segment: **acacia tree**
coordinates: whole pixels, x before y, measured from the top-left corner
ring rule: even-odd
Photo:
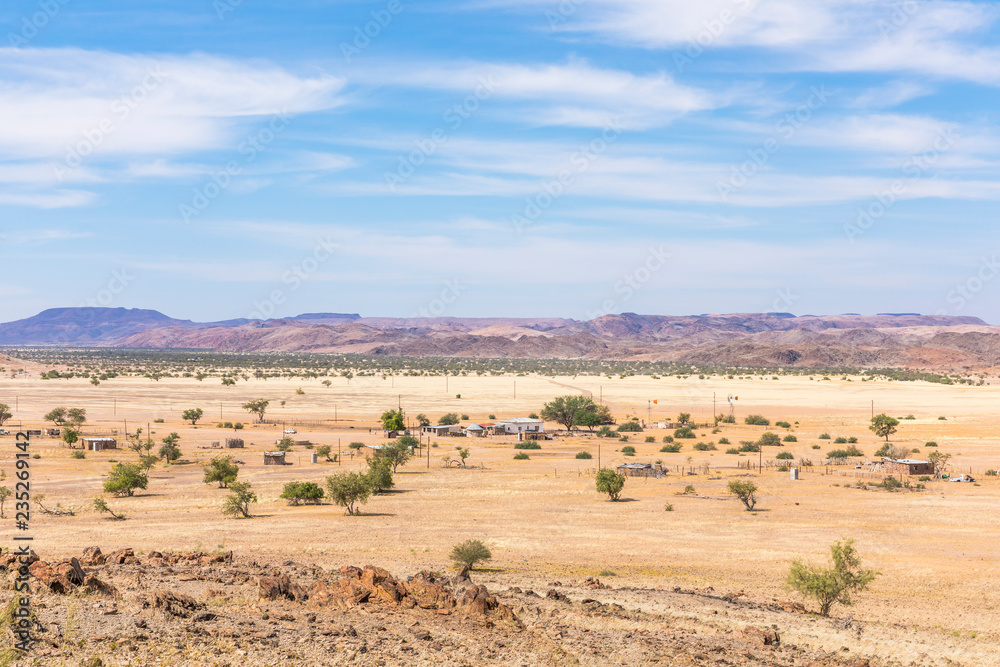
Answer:
[[[558,397],[544,405],[541,414],[542,419],[549,421],[554,421],[566,427],[567,430],[572,430],[573,426],[578,424],[581,416],[587,412],[598,413],[597,406],[591,398],[581,395],[567,395]]]
[[[163,444],[159,450],[159,454],[160,458],[164,459],[169,463],[180,458],[181,452],[177,444],[180,438],[179,433],[173,432],[162,439]]]
[[[241,407],[249,413],[257,416],[257,423],[263,423],[265,412],[269,404],[268,400],[262,398],[248,401],[243,403]]]
[[[232,460],[231,456],[220,457],[213,457],[210,464],[204,468],[204,480],[205,484],[217,483],[219,488],[226,488],[231,484],[236,481],[239,471],[238,467]]]
[[[405,417],[403,411],[401,410],[389,410],[383,413],[380,418],[383,430],[388,431],[400,431],[405,430]]]
[[[258,501],[256,494],[252,492],[250,483],[246,482],[233,482],[229,488],[231,493],[226,498],[223,503],[222,512],[227,515],[239,518],[251,518],[250,509],[250,505]]]
[[[136,489],[146,489],[148,485],[148,478],[138,465],[129,463],[118,463],[109,473],[103,484],[104,491],[119,497],[125,496],[132,497]]]
[[[884,437],[887,442],[890,435],[896,433],[896,428],[899,424],[899,421],[883,413],[872,417],[869,429],[874,433],[880,437]]]
[[[50,421],[57,425],[61,425],[66,422],[67,410],[65,407],[55,407],[42,418],[46,421]]]
[[[607,494],[610,501],[618,501],[625,484],[626,479],[624,475],[618,473],[614,470],[610,468],[603,468],[596,474],[596,490],[600,493]]]
[[[74,427],[75,429],[79,430],[87,420],[86,415],[86,410],[82,408],[69,408],[66,413],[66,421],[70,422]]]
[[[366,503],[372,492],[372,488],[368,476],[357,473],[340,473],[326,478],[326,486],[327,496],[335,503],[345,508],[345,515],[355,515],[360,514],[360,509],[356,505]]]
[[[849,606],[853,603],[851,594],[865,590],[880,573],[874,570],[863,570],[860,566],[860,560],[854,548],[854,539],[849,539],[843,542],[837,541],[830,548],[833,567],[827,568],[805,564],[797,559],[792,562],[790,571],[786,579],[786,585],[806,597],[814,598],[819,605],[821,616],[828,616],[833,604],[838,603]]]
[[[416,419],[420,427],[425,427],[431,425],[431,421],[427,418],[425,414],[421,413],[416,416]]]
[[[191,421],[193,426],[201,419],[204,414],[202,408],[191,408],[183,411],[182,415],[182,419],[186,421]]]
[[[10,406],[4,403],[0,403],[0,427],[7,421],[12,418],[13,415],[10,409]]]
[[[680,425],[686,425],[691,419],[691,413],[681,413],[678,415],[677,420]]]
[[[749,481],[737,480],[733,480],[728,483],[728,492],[736,496],[745,506],[747,511],[752,511],[756,503],[756,495],[757,489],[756,485]]]
[[[417,439],[411,436],[401,436],[394,444],[385,446],[381,449],[376,451],[375,457],[385,459],[391,464],[392,473],[396,472],[398,466],[406,464],[411,457],[410,451],[411,447],[416,447],[418,443]]]
[[[934,467],[934,477],[940,479],[943,474],[952,455],[936,451],[928,455],[927,459]]]
[[[78,440],[79,440],[79,436],[78,432],[71,428],[67,428],[62,431],[61,439],[70,447],[73,447]]]

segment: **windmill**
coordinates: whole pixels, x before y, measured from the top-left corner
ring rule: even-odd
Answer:
[[[738,400],[738,396],[733,396],[735,395],[729,394],[727,398],[730,408],[729,415],[731,423],[735,423],[734,408],[734,401]]]

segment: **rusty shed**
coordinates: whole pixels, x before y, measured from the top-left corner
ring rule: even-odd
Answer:
[[[927,461],[912,459],[883,459],[883,471],[890,474],[911,475],[932,475],[935,473],[933,464]]]
[[[225,448],[229,449],[238,448],[244,448],[244,440],[236,438],[226,438],[225,441]]]
[[[117,449],[117,442],[114,438],[106,437],[98,437],[94,438],[83,438],[82,441],[84,449],[97,452],[107,450]]]
[[[286,452],[264,452],[264,465],[286,465]]]

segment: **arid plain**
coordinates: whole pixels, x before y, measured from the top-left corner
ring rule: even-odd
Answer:
[[[317,379],[250,379],[225,388],[217,380],[117,378],[92,387],[85,379],[40,380],[34,372],[30,377],[0,380],[0,401],[18,407],[6,428],[46,428],[41,416],[57,405],[87,409],[86,436],[151,426],[156,442],[172,431],[179,433],[183,464],[155,466],[147,489],[130,498],[106,498],[128,521],[109,521],[91,508],[112,462],[136,459],[130,450],[91,452],[81,461],[55,437],[33,439],[32,491],[45,494],[45,506],[75,507],[76,516],[32,515],[35,549],[44,558],[76,555],[89,545],[150,551],[230,550],[268,562],[289,558],[326,567],[370,563],[399,574],[447,568],[450,547],[466,539],[479,539],[490,545],[489,584],[513,586],[528,580],[564,580],[598,575],[617,589],[712,589],[756,601],[799,600],[782,585],[792,558],[825,564],[831,542],[853,537],[865,564],[882,574],[853,608],[837,607],[834,615],[852,616],[871,630],[851,642],[855,652],[916,662],[952,659],[962,664],[1000,664],[1000,512],[1000,480],[983,472],[1000,466],[995,410],[1000,386],[961,386],[820,376],[755,376],[751,379],[616,377],[450,377],[338,378],[327,388]],[[346,453],[340,463],[310,463],[310,450],[294,446],[288,467],[263,466],[262,452],[273,449],[284,426],[297,428],[295,438],[349,452],[348,442],[383,443],[376,418],[399,404],[409,419],[422,412],[433,421],[448,411],[469,416],[465,423],[529,415],[555,396],[583,392],[607,403],[618,420],[650,416],[653,427],[629,437],[638,454],[628,459],[618,451],[624,443],[581,433],[544,442],[525,460],[514,460],[513,439],[438,438],[398,472],[394,492],[372,497],[356,518],[331,505],[292,507],[278,497],[285,481],[318,481],[335,472],[362,469],[364,458]],[[925,451],[925,442],[936,441],[956,471],[974,474],[977,484],[928,481],[925,490],[896,492],[858,489],[854,467],[823,467],[823,454],[836,446],[818,436],[858,437],[858,446],[870,457],[881,443],[866,427],[873,410],[904,418],[892,442]],[[789,422],[798,441],[782,448],[814,462],[796,482],[774,468],[751,474],[760,491],[759,511],[750,513],[724,491],[728,480],[749,471],[736,467],[758,457],[692,449],[694,442],[756,440],[764,428],[741,423],[750,412]],[[201,464],[222,453],[233,454],[260,500],[251,519],[233,520],[219,511],[225,491],[203,483]],[[665,479],[628,479],[621,502],[609,502],[593,488],[598,455],[602,465],[659,460],[671,471]],[[660,453],[661,439],[673,431],[656,429],[654,423],[688,411],[699,424],[710,420],[714,410],[728,413],[727,395],[736,395],[736,424],[703,429],[677,453]],[[838,651],[846,635],[814,620],[787,631],[783,639]],[[255,397],[271,400],[266,417],[282,423],[257,425],[239,405]],[[467,469],[442,466],[458,445],[471,449]],[[246,439],[247,449],[222,452],[207,447],[228,436]],[[13,472],[14,436],[1,436],[3,468]],[[196,428],[181,420],[181,411],[199,406],[206,413]],[[245,423],[240,433],[216,427],[220,420]],[[698,468],[696,474],[675,473],[676,467]],[[580,450],[592,453],[591,461],[574,458]]]

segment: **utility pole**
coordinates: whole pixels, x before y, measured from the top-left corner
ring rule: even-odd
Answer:
[[[600,385],[600,402],[603,406],[603,385]]]
[[[871,411],[872,417],[874,420],[874,400],[872,400],[871,403]]]
[[[113,416],[116,416],[117,412],[116,411],[116,398],[114,398],[113,401]]]
[[[513,382],[513,398],[516,399],[516,379],[514,379]]]
[[[651,423],[651,400],[647,399],[647,423]]]
[[[598,470],[602,469],[601,468],[601,446],[599,442],[598,444]]]
[[[717,393],[713,392],[713,421],[717,426],[716,415],[717,417],[716,406],[716,394]]]

